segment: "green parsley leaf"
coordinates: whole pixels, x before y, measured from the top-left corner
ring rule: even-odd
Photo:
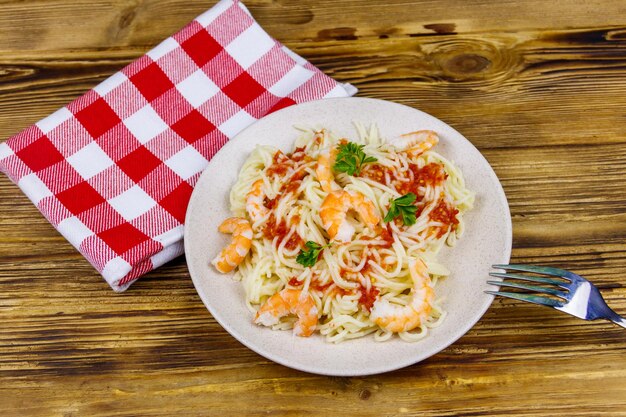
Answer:
[[[408,207],[413,205],[413,204],[416,200],[417,196],[413,193],[407,193],[407,194],[394,200],[396,206]]]
[[[386,223],[390,222],[399,215],[399,212],[393,201],[392,202],[389,208],[388,212],[384,218],[384,222]]]
[[[356,164],[352,161],[349,162],[345,160],[341,161],[337,161],[334,166],[335,171],[345,172],[349,174],[349,175],[353,175],[356,169]]]
[[[388,212],[384,219],[385,224],[386,223],[390,222],[400,215],[405,226],[410,226],[416,223],[416,217],[417,207],[413,204],[417,198],[414,193],[409,193],[391,201]]]
[[[306,267],[313,267],[316,263],[318,259],[319,253],[325,248],[330,246],[330,243],[324,246],[322,246],[312,241],[307,241],[305,244],[305,249],[301,249],[296,259],[297,262]]]
[[[363,152],[364,145],[361,145],[351,142],[338,145],[338,152],[333,170],[340,172],[344,172],[352,176],[357,175],[360,173],[362,166],[366,163],[370,163],[378,160],[374,157],[368,156]]]

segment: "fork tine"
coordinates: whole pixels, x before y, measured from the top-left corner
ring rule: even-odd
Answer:
[[[485,293],[515,299],[540,305],[548,306],[553,307],[560,307],[564,305],[558,301],[546,297],[536,296],[528,294],[523,294],[510,292],[494,291],[485,291]]]
[[[554,289],[525,284],[506,281],[488,281],[486,282],[493,285],[497,285],[501,287],[506,287],[522,289],[530,291],[534,291],[540,293],[548,294],[556,296],[561,298],[566,299],[566,295],[564,292]]]
[[[547,278],[530,276],[520,274],[506,273],[495,273],[493,272],[488,274],[494,277],[514,279],[523,280],[542,283],[547,284],[558,286],[564,288],[569,288],[568,284],[564,282],[551,279]]]
[[[559,277],[569,279],[570,272],[562,269],[555,268],[549,267],[528,265],[514,264],[506,265],[499,264],[491,266],[494,267],[492,268],[518,271],[535,273]]]

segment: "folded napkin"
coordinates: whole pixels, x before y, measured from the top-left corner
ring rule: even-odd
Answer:
[[[211,158],[222,145],[248,125],[267,114],[293,104],[316,99],[354,95],[356,89],[350,85],[338,83],[269,36],[255,21],[242,3],[231,0],[222,0],[177,33],[79,98],[0,145],[0,170],[8,175],[58,230],[96,268],[115,291],[123,291],[138,277],[183,253],[183,224],[187,205],[194,185]]]

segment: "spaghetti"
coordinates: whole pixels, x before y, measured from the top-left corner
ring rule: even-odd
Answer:
[[[439,325],[446,314],[435,294],[438,280],[450,273],[437,259],[437,254],[445,243],[452,247],[464,231],[463,214],[473,206],[474,194],[466,188],[462,174],[451,162],[431,149],[439,140],[433,131],[412,132],[386,142],[382,140],[376,127],[365,128],[357,124],[358,142],[337,137],[328,130],[303,130],[292,153],[286,154],[270,146],[259,146],[246,160],[230,193],[231,211],[235,217],[225,221],[238,225],[221,230],[233,234],[233,241],[213,262],[222,273],[235,269],[235,279],[242,282],[248,307],[255,316],[255,322],[279,330],[294,329],[295,334],[305,337],[317,330],[332,343],[373,334],[376,341],[388,340],[395,334],[407,341],[415,341],[427,335],[428,329]]]

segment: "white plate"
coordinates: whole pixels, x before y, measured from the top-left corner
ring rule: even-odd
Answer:
[[[187,262],[193,282],[202,300],[215,319],[232,335],[247,347],[269,359],[289,367],[312,373],[341,376],[351,376],[381,373],[414,364],[442,350],[465,334],[481,317],[494,299],[482,291],[491,288],[486,282],[491,264],[508,263],[511,249],[511,221],[507,201],[498,179],[486,160],[470,142],[447,124],[423,112],[392,102],[361,98],[340,98],[311,102],[282,109],[254,123],[231,140],[215,155],[197,183],[188,208],[185,225],[185,249]],[[475,208],[465,215],[466,232],[455,248],[445,248],[440,254],[440,261],[450,269],[451,275],[437,285],[437,295],[445,297],[444,306],[449,314],[440,327],[432,329],[427,337],[415,343],[405,342],[396,337],[388,342],[375,342],[371,336],[338,344],[327,343],[319,334],[308,338],[295,337],[291,331],[275,331],[252,323],[253,316],[245,306],[242,284],[232,280],[232,274],[223,275],[215,271],[208,263],[230,240],[230,236],[217,233],[218,225],[229,216],[229,192],[244,161],[258,144],[270,144],[284,151],[292,151],[294,141],[299,133],[292,126],[322,126],[348,138],[357,136],[351,121],[377,124],[384,138],[420,129],[430,129],[438,132],[441,140],[436,150],[459,166],[465,177],[467,187],[476,192]]]

